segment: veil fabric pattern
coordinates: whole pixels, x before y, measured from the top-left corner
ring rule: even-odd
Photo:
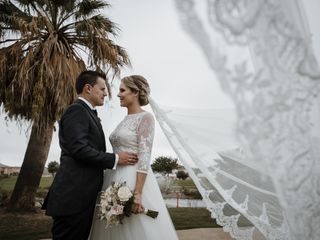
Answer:
[[[234,112],[210,109],[183,109],[161,106],[151,99],[150,104],[161,127],[173,148],[191,176],[203,197],[208,209],[220,225],[236,239],[242,240],[253,239],[290,239],[294,240],[309,239],[320,239],[320,173],[319,149],[320,139],[319,90],[320,70],[313,52],[309,29],[302,3],[297,0],[209,0],[205,1],[183,0],[174,0],[182,26],[203,52],[210,68],[215,74],[224,92],[230,96],[235,106]]]

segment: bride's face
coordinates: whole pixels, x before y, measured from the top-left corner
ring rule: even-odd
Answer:
[[[137,102],[138,102],[138,93],[136,93],[134,92],[123,83],[121,83],[119,88],[119,92],[117,96],[120,98],[120,106],[123,107],[127,107]]]

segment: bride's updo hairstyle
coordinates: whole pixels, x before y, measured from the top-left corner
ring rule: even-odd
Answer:
[[[139,94],[138,98],[140,105],[140,106],[144,106],[148,104],[149,102],[148,98],[150,93],[150,88],[148,83],[146,79],[143,77],[139,75],[133,75],[125,77],[121,80],[131,91],[132,91],[136,93],[138,92]]]

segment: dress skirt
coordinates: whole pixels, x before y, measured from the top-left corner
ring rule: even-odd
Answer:
[[[158,183],[150,167],[149,169],[143,189],[142,198],[142,205],[146,208],[160,212],[159,213],[158,218],[154,219],[143,214],[133,214],[129,217],[125,217],[122,224],[105,228],[106,225],[104,220],[99,220],[98,214],[99,207],[96,207],[91,233],[89,239],[94,240],[174,240],[178,239],[177,235],[159,188]],[[133,191],[136,180],[136,174],[137,170],[136,166],[118,166],[116,170],[106,170],[105,173],[104,184],[103,189],[106,189],[113,182],[121,182],[125,181],[128,187]]]

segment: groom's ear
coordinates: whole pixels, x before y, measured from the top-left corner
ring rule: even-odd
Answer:
[[[89,84],[85,84],[83,89],[83,93],[90,93],[92,86]]]

